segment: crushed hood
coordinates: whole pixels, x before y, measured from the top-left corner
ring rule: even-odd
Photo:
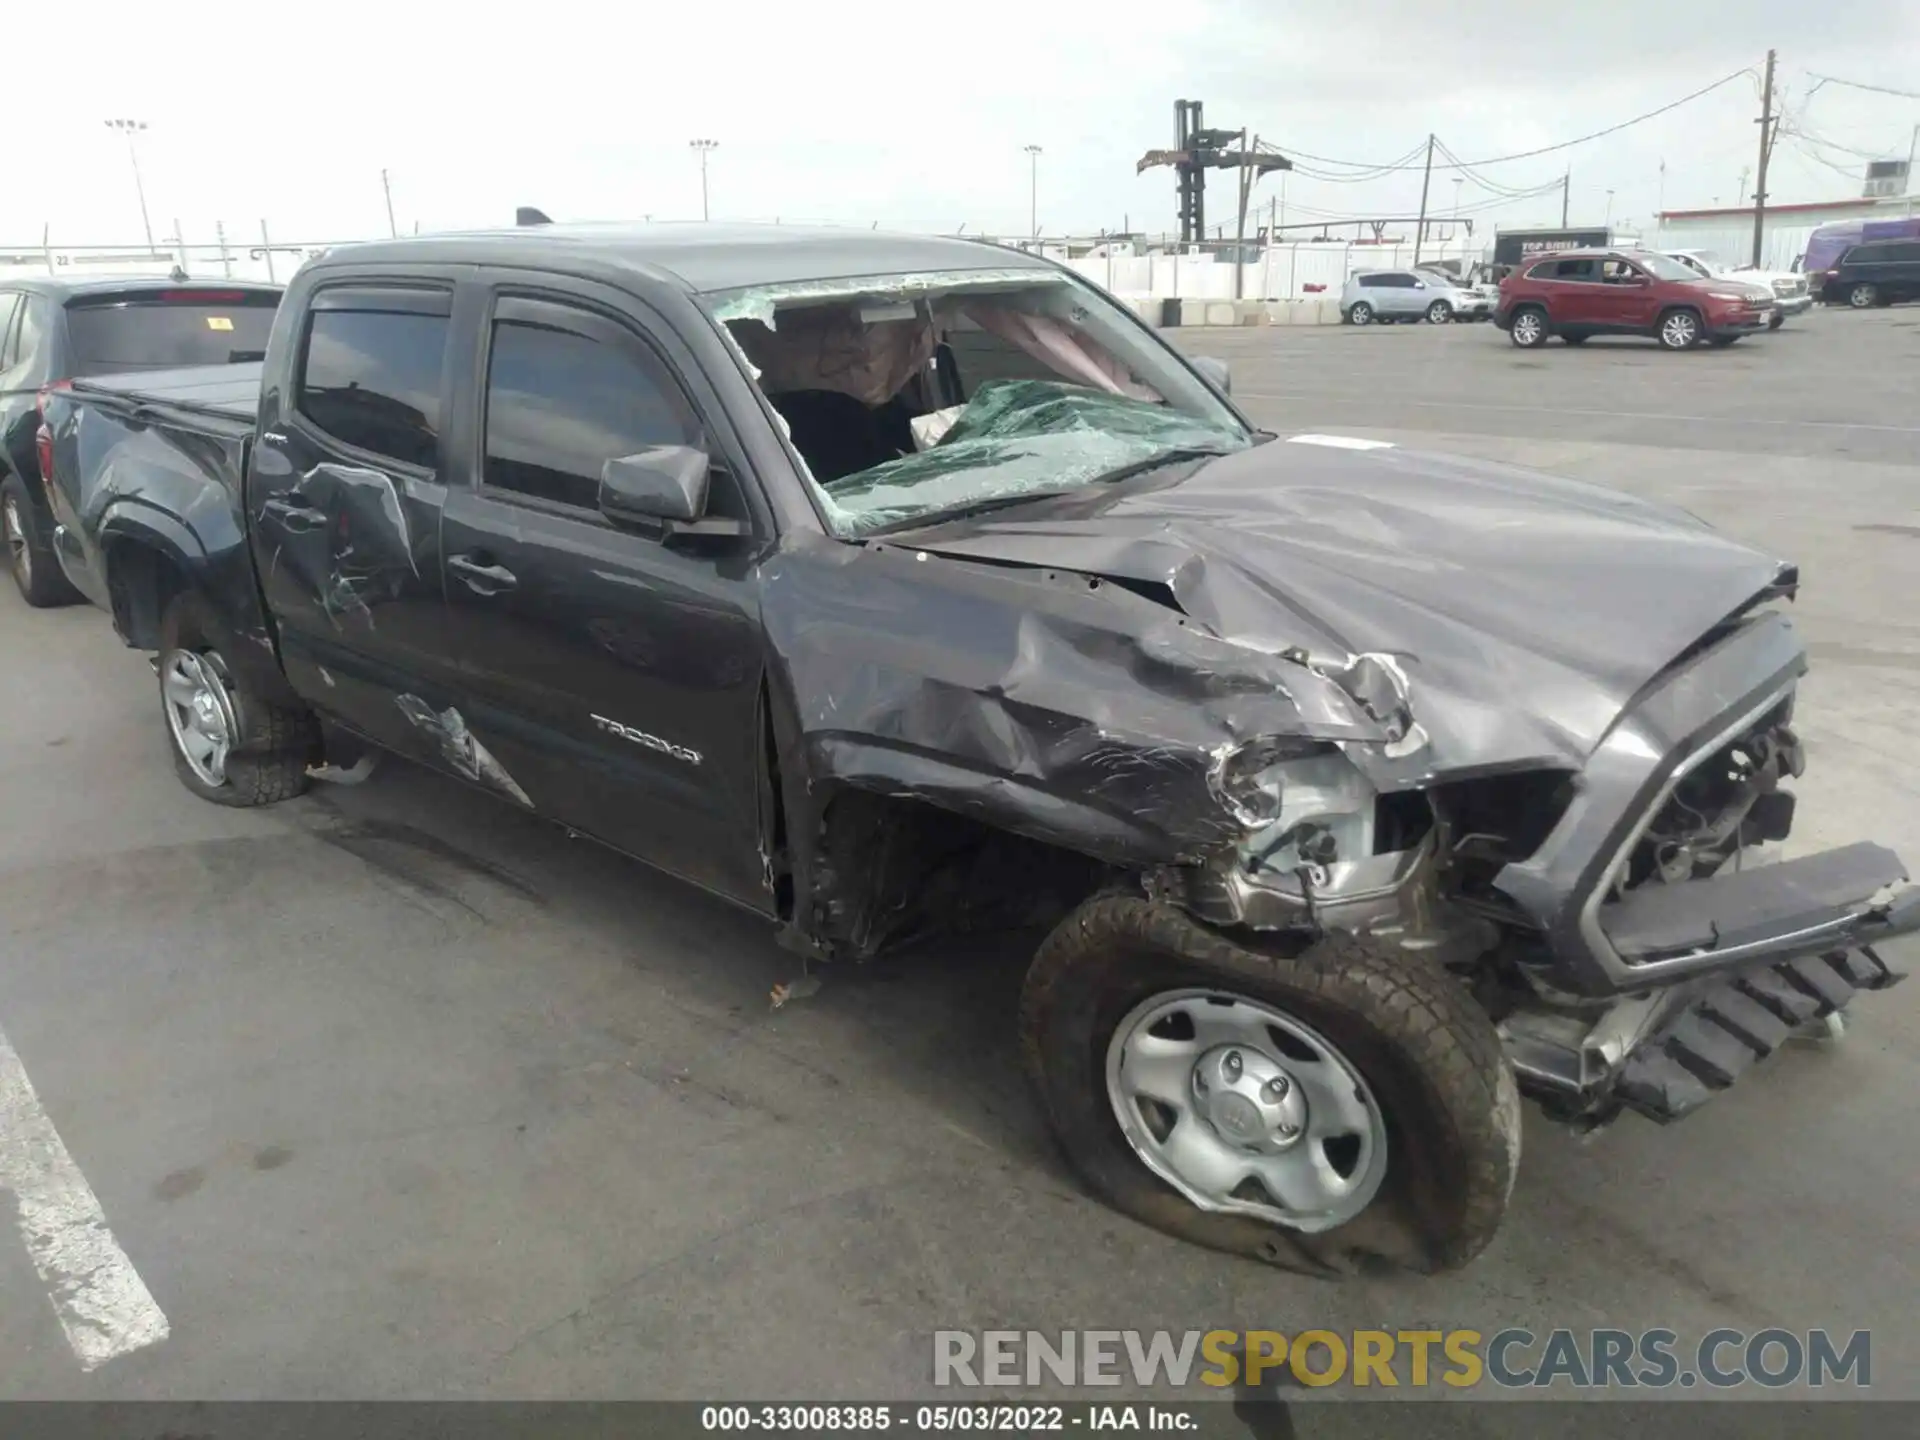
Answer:
[[[1578,765],[1638,690],[1706,633],[1794,575],[1782,561],[1719,534],[1684,511],[1611,490],[1497,464],[1390,447],[1346,448],[1321,443],[1270,443],[1196,465],[1177,465],[1138,479],[889,537],[892,542],[956,559],[1096,575],[1157,599],[1228,640],[1268,653],[1303,650],[1314,665],[1340,666],[1359,654],[1390,654],[1406,675],[1412,714],[1431,738],[1419,774],[1529,763]]]

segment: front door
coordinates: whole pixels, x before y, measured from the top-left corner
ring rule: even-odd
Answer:
[[[1653,326],[1658,308],[1650,275],[1629,261],[1618,257],[1607,257],[1600,262],[1600,284],[1595,289],[1591,303],[1599,324],[1606,329],[1636,332],[1650,330]]]
[[[446,378],[452,290],[449,283],[333,284],[313,295],[292,385],[266,402],[251,468],[248,498],[255,565],[279,628],[283,667],[296,690],[323,712],[392,747],[431,763],[447,763],[439,738],[422,728],[417,711],[444,708],[454,671],[447,636],[438,536],[444,499],[442,430],[450,387]]]
[[[718,892],[757,903],[767,886],[758,844],[758,700],[763,664],[751,543],[683,542],[610,522],[598,509],[599,476],[606,461],[664,444],[701,446],[714,458],[710,514],[748,515],[720,428],[702,421],[717,410],[692,360],[662,323],[635,324],[633,300],[590,288],[571,293],[503,286],[494,297],[478,373],[479,472],[449,492],[443,524],[449,611],[470,724],[537,811]]]

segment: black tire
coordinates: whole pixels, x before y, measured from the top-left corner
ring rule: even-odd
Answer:
[[[75,603],[83,598],[67,579],[52,549],[51,538],[45,531],[23,480],[10,474],[0,485],[0,543],[4,544],[9,571],[24,601],[35,608],[51,608]]]
[[[1770,332],[1779,330],[1784,324],[1786,318],[1784,314],[1777,312],[1769,318],[1768,327]]]
[[[1715,348],[1728,348],[1743,337],[1738,335],[1711,335],[1706,338],[1709,345]]]
[[[1673,307],[1661,313],[1655,323],[1654,335],[1661,347],[1673,351],[1688,350],[1699,344],[1705,330],[1698,312],[1684,307]]]
[[[1425,315],[1426,320],[1432,324],[1443,324],[1450,323],[1453,318],[1453,312],[1451,306],[1445,300],[1436,300],[1428,308]]]
[[[1509,319],[1508,330],[1511,343],[1518,348],[1537,348],[1545,344],[1552,332],[1547,313],[1542,307],[1535,305],[1524,305],[1515,309]]]
[[[308,767],[317,754],[317,729],[311,713],[273,704],[236,679],[211,638],[220,630],[204,597],[188,590],[173,597],[160,623],[159,680],[163,726],[177,776],[192,793],[214,803],[243,809],[275,803],[302,794],[309,787]],[[223,783],[211,784],[195,770],[174,732],[165,690],[169,656],[184,651],[200,657],[221,680],[238,729],[239,740],[225,758]]]
[[[1347,313],[1348,322],[1355,325],[1362,326],[1370,325],[1374,321],[1375,313],[1373,308],[1369,302],[1357,301],[1352,305]]]
[[[1109,894],[1084,903],[1045,940],[1026,979],[1019,1029],[1027,1067],[1067,1158],[1088,1185],[1106,1201],[1136,1219],[1190,1241],[1311,1274],[1348,1274],[1373,1261],[1429,1273],[1464,1265],[1491,1242],[1506,1208],[1519,1161],[1520,1119],[1518,1093],[1494,1026],[1460,982],[1426,961],[1349,935],[1329,934],[1295,957],[1259,949],[1211,930],[1176,909],[1131,895]],[[1387,1137],[1387,1167],[1379,1192],[1354,1219],[1318,1234],[1301,1233],[1250,1215],[1203,1211],[1146,1167],[1124,1135],[1106,1091],[1106,1051],[1117,1026],[1136,1005],[1157,994],[1184,988],[1230,991],[1300,1018],[1341,1049],[1377,1095]]]
[[[1862,283],[1851,286],[1847,293],[1847,302],[1850,307],[1857,309],[1872,308],[1880,304],[1880,294],[1877,286],[1867,283]]]
[[[1584,333],[1568,333],[1561,336],[1562,340],[1569,345],[1580,345],[1586,343],[1590,336]]]

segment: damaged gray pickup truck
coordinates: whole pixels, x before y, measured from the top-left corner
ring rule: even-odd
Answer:
[[[1106,295],[1048,261],[980,243],[796,228],[534,229],[342,247],[302,269],[279,310],[263,365],[85,382],[44,397],[54,511],[124,639],[157,655],[158,703],[181,780],[210,801],[247,806],[294,796],[321,763],[349,767],[370,746],[402,753],[766,915],[808,964],[857,960],[943,932],[1051,924],[1024,989],[1019,1035],[1040,1100],[1074,1168],[1111,1204],[1178,1235],[1284,1266],[1338,1274],[1375,1257],[1427,1271],[1466,1263],[1495,1235],[1519,1162],[1522,1092],[1569,1125],[1686,1115],[1806,1026],[1893,980],[1920,911],[1897,856],[1869,842],[1771,863],[1754,851],[1788,836],[1804,750],[1791,725],[1805,649],[1784,613],[1796,572],[1671,508],[1511,468],[1332,436],[1264,434],[1239,415],[1217,362],[1187,362]]]

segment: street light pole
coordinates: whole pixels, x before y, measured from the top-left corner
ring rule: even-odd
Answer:
[[[700,166],[702,206],[702,221],[710,219],[708,195],[708,155],[718,147],[718,142],[711,139],[695,139],[690,142],[690,148],[698,154]]]
[[[138,162],[135,136],[147,128],[147,122],[129,119],[110,119],[105,122],[107,127],[122,134],[125,138],[134,175],[148,251],[155,249],[142,178]]]
[[[1043,148],[1036,144],[1029,144],[1023,147],[1030,160],[1030,229],[1032,238],[1038,239],[1039,232],[1037,218],[1037,164],[1039,156],[1043,153]]]

